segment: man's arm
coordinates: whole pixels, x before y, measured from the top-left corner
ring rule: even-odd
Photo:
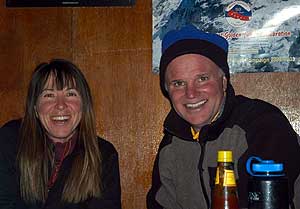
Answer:
[[[299,174],[295,182],[294,187],[294,197],[293,199],[294,205],[296,209],[300,208],[300,174]],[[299,135],[297,136],[299,145],[300,147],[300,137]]]
[[[296,132],[293,129],[287,118],[279,111],[274,111],[263,114],[250,124],[247,138],[249,146],[248,153],[247,152],[248,157],[252,155],[258,156],[264,159],[271,159],[277,162],[284,164],[284,170],[288,178],[289,182],[289,193],[291,203],[290,206],[293,207],[293,204],[299,207],[300,205],[300,193],[299,195],[300,188],[300,184],[299,180],[300,170],[299,162],[300,156],[300,150],[299,139]]]
[[[161,186],[160,174],[159,169],[159,154],[162,148],[168,144],[171,143],[172,136],[167,134],[165,134],[159,146],[158,152],[155,159],[153,168],[152,177],[152,182],[151,187],[147,195],[147,209],[162,209],[163,207],[157,202],[155,198],[158,191]]]

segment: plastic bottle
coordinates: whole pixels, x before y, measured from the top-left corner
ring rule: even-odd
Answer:
[[[288,185],[288,181],[283,171],[283,163],[276,163],[272,160],[263,160],[257,157],[250,157],[247,161],[246,166],[247,172],[252,176],[249,180],[248,185],[248,209],[288,209],[289,207]]]
[[[212,193],[212,209],[238,209],[238,200],[236,184],[234,172],[234,165],[232,159],[232,151],[218,151],[218,157],[217,162],[218,162],[216,174],[215,186]]]

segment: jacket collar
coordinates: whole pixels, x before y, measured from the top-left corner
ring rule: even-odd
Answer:
[[[233,88],[231,84],[229,83],[226,91],[226,95],[224,108],[222,113],[220,117],[215,121],[214,122],[203,127],[202,128],[200,132],[200,141],[213,140],[217,138],[222,132],[224,129],[226,124],[225,121],[227,120],[231,113],[234,106],[235,100],[235,93]],[[164,122],[164,128],[165,132],[183,139],[186,140],[193,141],[192,133],[191,133],[190,129],[191,125],[177,114],[173,107],[172,107]]]

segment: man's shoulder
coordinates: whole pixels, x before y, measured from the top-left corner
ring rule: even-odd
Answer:
[[[237,98],[237,100],[236,107],[235,105],[234,111],[242,113],[245,115],[254,115],[258,116],[262,114],[282,114],[281,110],[276,106],[266,101],[259,99],[254,99],[246,97],[246,96],[239,95],[235,97]]]
[[[283,112],[279,108],[272,104],[268,102],[258,99],[252,99],[244,96],[238,95],[235,100],[235,105],[234,105],[230,114],[228,118],[228,122],[229,126],[238,125],[244,129],[248,129],[250,127],[254,124],[259,124],[264,125],[268,124],[268,126],[279,124],[288,124],[289,122]]]

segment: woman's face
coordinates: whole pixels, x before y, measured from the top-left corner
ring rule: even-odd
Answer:
[[[79,93],[76,89],[72,88],[65,87],[61,90],[57,90],[53,76],[50,76],[42,92],[39,96],[37,101],[36,108],[37,117],[38,117],[43,126],[46,131],[47,136],[54,142],[66,142],[76,133],[78,124],[80,123],[82,116],[82,101],[81,97]]]

